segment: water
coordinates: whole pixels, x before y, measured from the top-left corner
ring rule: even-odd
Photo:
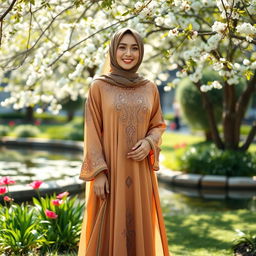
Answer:
[[[63,179],[67,177],[73,177],[79,174],[79,169],[81,166],[81,161],[82,157],[80,152],[69,150],[52,150],[32,149],[25,147],[19,147],[12,149],[5,147],[0,147],[0,176],[10,176],[15,180],[17,185],[24,185],[30,183],[35,180],[50,181],[52,180]]]
[[[35,180],[50,181],[59,179],[63,179],[67,177],[74,177],[79,175],[81,166],[82,156],[81,152],[69,150],[47,150],[23,147],[14,148],[0,147],[0,176],[10,176],[19,184],[25,185],[30,183]],[[237,209],[249,209],[256,212],[256,191],[238,191],[230,192],[218,190],[216,191],[201,191],[197,189],[185,188],[176,187],[159,181],[159,190],[163,211],[170,214],[185,213],[193,213],[208,210],[216,210],[221,211]],[[80,200],[84,200],[84,190],[78,195]]]

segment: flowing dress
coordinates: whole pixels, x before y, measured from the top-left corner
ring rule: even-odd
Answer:
[[[112,85],[100,80],[95,80],[91,85],[85,107],[84,146],[84,158],[79,178],[86,181],[86,205],[79,245],[78,256],[169,256],[167,238],[160,204],[157,179],[155,171],[159,170],[159,154],[162,134],[166,128],[162,114],[157,86],[152,82],[136,87],[121,87]],[[137,141],[144,138],[148,140],[152,148],[148,156],[143,161],[136,161],[126,156]],[[97,174],[105,170],[111,191],[104,200],[96,196],[93,189],[94,179]]]

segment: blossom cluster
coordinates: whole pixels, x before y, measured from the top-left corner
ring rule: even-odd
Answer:
[[[111,35],[119,28],[126,26],[136,29],[145,39],[145,57],[140,69],[141,74],[152,80],[158,80],[158,75],[164,70],[170,70],[180,67],[191,71],[182,73],[195,82],[200,81],[203,68],[210,67],[221,75],[226,77],[229,84],[237,84],[240,77],[247,73],[254,72],[256,58],[252,51],[255,44],[256,27],[249,15],[255,15],[256,5],[256,0],[243,1],[239,0],[181,0],[167,1],[163,0],[143,1],[121,1],[116,3],[109,9],[103,9],[97,3],[86,6],[82,4],[75,6],[69,1],[59,0],[57,5],[56,0],[49,0],[49,7],[42,8],[40,0],[30,6],[24,1],[18,3],[20,8],[15,8],[7,15],[3,24],[2,45],[0,51],[0,79],[8,83],[3,89],[9,96],[1,102],[1,106],[19,109],[30,106],[36,107],[36,112],[41,113],[47,109],[57,115],[62,108],[63,102],[67,99],[76,100],[80,97],[85,98],[87,94],[88,88],[94,78],[100,74],[108,48]],[[222,52],[227,50],[230,42],[239,46],[234,60],[230,63],[228,70],[226,64],[216,57],[218,51]],[[181,78],[178,73],[172,84],[178,84]],[[30,26],[30,17],[31,9],[34,14],[34,21]],[[230,26],[230,20],[236,20],[234,27]],[[242,4],[246,4],[246,12],[242,12]],[[193,68],[185,67],[193,61]],[[207,85],[203,90],[216,87]],[[243,61],[245,55],[249,63]]]

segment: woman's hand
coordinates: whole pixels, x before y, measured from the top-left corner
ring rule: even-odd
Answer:
[[[96,175],[94,183],[94,191],[96,195],[97,196],[102,199],[106,199],[107,192],[109,195],[109,185],[107,177],[104,172],[105,171],[103,171]]]
[[[151,145],[150,144],[146,139],[142,139],[137,142],[132,149],[132,151],[127,154],[127,158],[130,158],[137,161],[142,161],[149,153],[151,149]]]

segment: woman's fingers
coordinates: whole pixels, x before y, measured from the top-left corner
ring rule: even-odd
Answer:
[[[109,184],[107,180],[105,184],[106,190],[106,192],[109,193]]]
[[[100,190],[100,197],[101,199],[105,199],[105,194],[104,187],[101,187]]]
[[[98,197],[104,200],[105,198],[106,200],[106,193],[109,193],[109,185],[107,181],[104,186],[96,187],[94,187],[94,191],[97,197]],[[106,186],[106,190],[105,192],[105,188]]]

